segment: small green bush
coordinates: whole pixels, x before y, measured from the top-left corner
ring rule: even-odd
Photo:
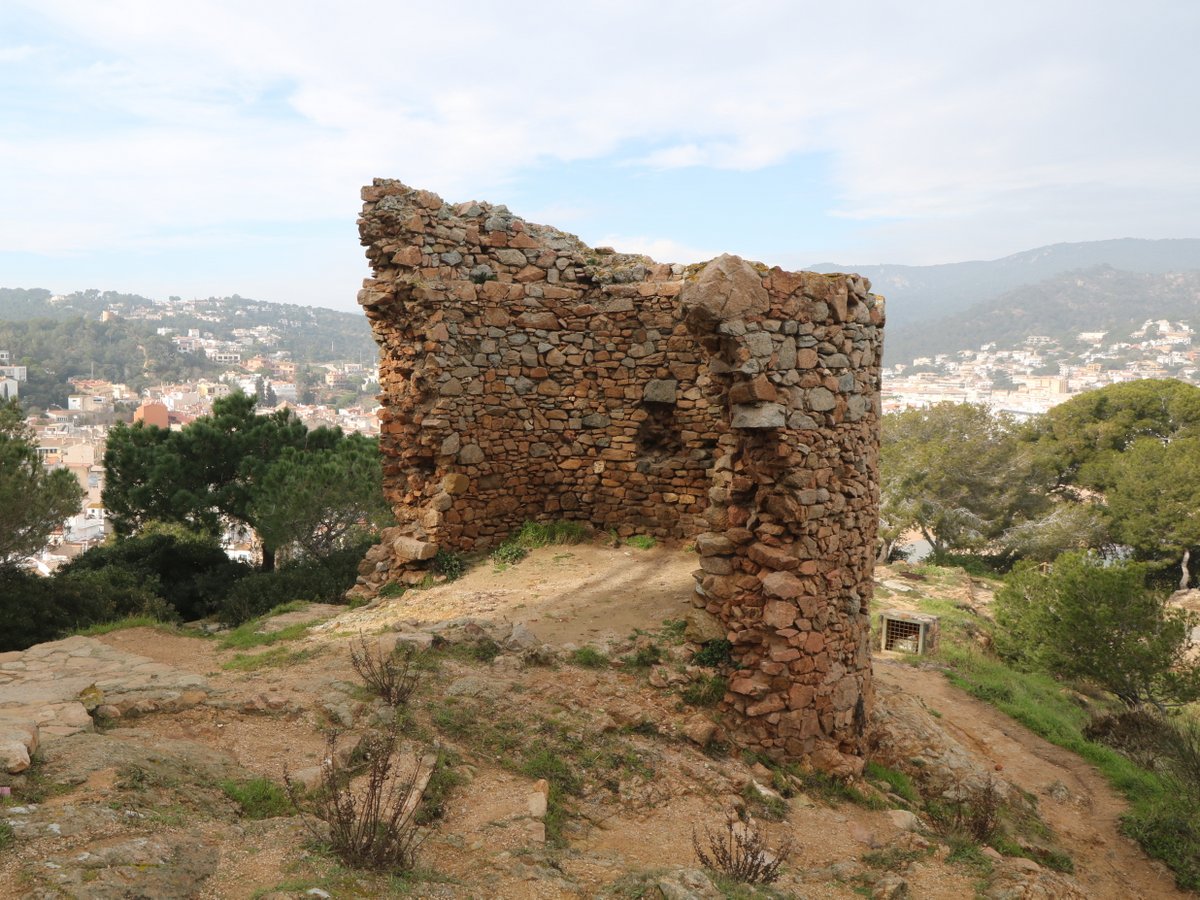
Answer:
[[[296,600],[332,603],[341,603],[345,593],[357,580],[357,565],[366,548],[361,544],[334,552],[323,558],[310,558],[289,563],[272,572],[257,572],[240,579],[221,600],[217,614],[223,624],[235,626],[266,613],[274,607]]]
[[[574,665],[586,668],[606,668],[609,664],[609,659],[607,655],[592,647],[588,646],[584,646],[573,651],[570,660]]]
[[[431,567],[434,572],[445,577],[450,582],[462,577],[466,570],[466,564],[462,554],[444,548],[439,550],[432,561]]]
[[[123,572],[132,583],[138,583],[160,597],[184,620],[199,618],[212,612],[223,595],[251,569],[245,565],[231,560],[214,537],[176,525],[155,522],[149,525],[136,535],[114,539],[88,550],[62,568],[59,576],[70,576],[100,572]]]
[[[634,548],[644,550],[652,549],[657,544],[657,540],[653,536],[645,535],[633,535],[625,540],[625,544]]]
[[[753,782],[747,782],[742,791],[742,796],[746,803],[756,810],[760,817],[772,821],[783,821],[790,809],[785,799],[771,794],[764,793],[757,788]]]
[[[529,549],[509,539],[492,551],[491,557],[494,563],[499,566],[513,565],[522,560],[528,555]]]
[[[624,659],[629,666],[642,669],[649,668],[660,663],[662,659],[662,650],[656,643],[648,643],[636,649],[634,653],[627,655]]]
[[[700,650],[692,657],[692,664],[716,668],[722,668],[732,665],[732,643],[726,639],[721,638],[708,641],[703,644]]]

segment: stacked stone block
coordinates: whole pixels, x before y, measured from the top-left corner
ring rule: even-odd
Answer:
[[[669,540],[695,539],[701,561],[695,600],[724,623],[739,667],[724,705],[733,738],[774,756],[820,758],[828,769],[858,750],[870,692],[867,608],[877,510],[878,398],[882,303],[857,276],[783,272],[725,255],[703,266],[681,267],[585,245],[572,235],[523,221],[501,206],[473,202],[455,205],[392,180],[378,180],[364,189],[360,234],[374,272],[358,296],[381,347],[381,448],[385,461],[385,489],[401,523],[366,557],[358,591],[373,594],[387,580],[418,581],[439,548],[466,552],[494,545],[527,520],[574,519],[625,535],[643,533]]]
[[[691,332],[711,355],[708,368],[716,389],[723,395],[735,443],[716,463],[707,514],[711,529],[696,539],[701,563],[695,600],[725,623],[738,667],[725,700],[727,721],[740,741],[777,758],[803,758],[833,772],[861,769],[861,747],[871,693],[868,609],[878,513],[879,371],[884,306],[860,277],[763,270],[735,257],[722,256],[685,282],[681,298]]]

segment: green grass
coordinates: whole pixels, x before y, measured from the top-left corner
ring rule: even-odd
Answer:
[[[115,631],[141,627],[149,627],[175,631],[176,627],[150,616],[132,616],[108,622],[97,623],[73,632],[74,635],[89,637],[107,634]]]
[[[0,850],[6,850],[15,843],[15,834],[12,826],[5,822],[0,822]]]
[[[319,623],[320,619],[289,625],[273,632],[260,632],[259,630],[271,618],[288,613],[302,610],[309,605],[303,601],[293,601],[278,606],[263,615],[244,623],[218,639],[218,648],[223,649],[246,649],[294,640],[304,636],[312,626]]]
[[[636,669],[648,669],[660,663],[663,657],[661,648],[654,642],[639,648],[633,653],[622,657],[627,666]]]
[[[589,535],[589,527],[580,522],[560,521],[545,523],[526,521],[520,529],[511,535],[492,552],[491,557],[497,567],[503,568],[521,561],[530,550],[550,545],[577,544],[587,539]]]
[[[285,666],[300,663],[317,655],[317,650],[306,650],[292,651],[285,647],[274,646],[261,653],[253,654],[237,654],[230,660],[222,664],[222,669],[229,671],[240,671],[245,672],[254,671],[265,668]]]
[[[725,638],[706,641],[701,648],[693,657],[691,662],[695,665],[715,668],[719,668],[732,665],[732,643]]]
[[[428,884],[459,884],[457,880],[432,870],[419,867],[401,875],[383,875],[347,868],[327,856],[325,847],[311,846],[312,851],[298,864],[292,867],[293,871],[300,869],[305,874],[296,874],[268,888],[260,889],[250,895],[253,900],[259,900],[266,896],[286,895],[290,896],[303,895],[315,888],[320,889],[334,897],[358,900],[374,900],[381,897],[397,898],[402,897],[430,897]]]
[[[585,646],[573,651],[570,658],[572,664],[580,667],[598,669],[607,667],[610,661],[607,655],[593,647]]]
[[[649,550],[656,546],[657,541],[653,536],[645,535],[634,535],[625,539],[624,543],[629,546],[642,550]]]
[[[714,675],[704,677],[687,685],[682,692],[682,698],[688,703],[694,706],[705,707],[714,706],[722,700],[727,689],[727,680],[720,676]]]
[[[886,767],[874,762],[868,762],[865,769],[867,779],[885,787],[892,793],[911,804],[920,804],[920,797],[908,775],[903,772]]]
[[[784,820],[789,810],[789,806],[786,800],[774,795],[764,793],[757,788],[753,782],[747,782],[742,791],[742,797],[751,808],[757,813],[760,818],[777,822]]]
[[[441,652],[445,655],[471,663],[490,663],[504,651],[501,645],[491,638],[486,636],[473,640],[447,644]]]
[[[647,782],[654,778],[653,760],[656,754],[634,744],[632,735],[621,733],[585,733],[579,724],[528,715],[526,708],[505,706],[491,701],[452,697],[433,700],[426,706],[433,726],[443,743],[454,742],[466,754],[474,755],[531,779],[545,778],[549,784],[548,813],[544,820],[548,842],[561,847],[564,827],[577,798],[599,787],[618,794],[622,783],[634,778]]]
[[[292,815],[295,810],[285,790],[276,783],[264,778],[256,778],[243,782],[225,781],[220,783],[221,790],[240,807],[242,816],[249,819],[265,819]]]
[[[664,619],[660,631],[661,636],[666,640],[675,645],[682,644],[685,639],[685,635],[687,627],[687,623],[685,619]]]
[[[453,769],[462,761],[454,751],[444,749],[439,752],[437,761],[423,794],[414,818],[418,825],[427,825],[441,818],[444,814],[447,800],[454,789],[464,784],[466,780]]]
[[[904,869],[910,864],[926,858],[934,852],[933,846],[923,849],[906,849],[898,847],[890,847],[865,853],[861,857],[861,861],[870,868],[887,871],[899,871]]]

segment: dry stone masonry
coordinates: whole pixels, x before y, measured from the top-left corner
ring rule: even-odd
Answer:
[[[786,272],[728,256],[688,268],[585,245],[573,236],[519,219],[502,206],[471,202],[455,205],[390,179],[364,187],[360,233],[375,274],[358,294],[381,348],[382,432],[386,491],[400,524],[367,556],[357,591],[373,595],[386,581],[416,582],[439,549],[467,551],[491,547],[527,520],[573,519],[624,535],[642,533],[668,540],[695,540],[700,560],[694,602],[721,620],[738,664],[724,702],[724,723],[734,740],[778,758],[806,759],[829,770],[857,766],[871,693],[868,607],[878,502],[879,371],[884,305],[857,276]]]

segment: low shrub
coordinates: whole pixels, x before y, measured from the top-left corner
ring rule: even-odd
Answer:
[[[633,668],[646,669],[658,664],[662,661],[662,650],[656,643],[648,642],[636,648],[634,652],[624,657],[626,664]]]
[[[114,539],[90,549],[63,567],[57,577],[67,577],[96,572],[125,573],[131,581],[151,590],[172,608],[177,616],[185,620],[195,619],[211,613],[234,584],[250,572],[249,567],[230,559],[215,537],[191,531],[183,526],[163,523],[152,523],[136,535]]]
[[[590,534],[590,527],[584,523],[568,521],[558,521],[546,523],[526,521],[518,531],[511,535],[492,552],[491,557],[494,563],[500,566],[512,565],[524,559],[531,549],[552,545],[579,543],[587,539]]]
[[[0,652],[18,650],[102,623],[134,617],[171,621],[178,617],[156,592],[156,579],[140,579],[135,573],[119,568],[75,571],[46,578],[12,567],[0,567],[0,632]]]
[[[384,652],[377,641],[370,640],[361,634],[356,645],[351,645],[350,656],[352,667],[370,689],[391,706],[405,705],[419,685],[422,669],[414,663],[421,653],[412,643],[399,646],[391,653]]]
[[[607,655],[592,646],[584,646],[573,651],[570,658],[571,664],[586,668],[606,668],[609,664],[609,659]]]
[[[432,560],[431,567],[434,573],[445,577],[450,582],[462,577],[466,570],[466,563],[462,555],[454,551],[443,548],[439,550]]]
[[[693,657],[691,661],[696,665],[717,668],[732,666],[732,643],[725,638],[706,641],[701,648]]]
[[[327,845],[346,866],[398,874],[412,871],[416,864],[416,856],[423,839],[417,820],[426,780],[419,762],[406,772],[397,770],[395,758],[399,743],[399,726],[393,721],[384,731],[371,732],[359,746],[360,768],[365,768],[365,784],[351,788],[351,778],[359,772],[348,763],[341,763],[336,752],[337,732],[329,733],[318,787],[308,795],[289,776],[285,776],[287,791],[292,803],[325,826],[319,826],[306,817],[305,823],[316,840]]]
[[[704,829],[706,847],[701,841],[694,828],[692,834],[693,848],[698,860],[703,867],[739,882],[749,884],[770,884],[778,879],[781,868],[794,848],[788,842],[773,851],[768,848],[760,831],[752,819],[742,824],[731,814],[723,830]]]
[[[720,676],[714,675],[712,676],[705,676],[689,684],[683,689],[682,696],[685,701],[693,706],[708,707],[714,706],[722,700],[727,689],[726,679]]]
[[[255,572],[239,580],[220,601],[217,616],[224,625],[235,626],[266,613],[274,607],[298,600],[332,603],[342,603],[345,592],[356,582],[358,563],[365,549],[362,544],[336,551],[325,558],[308,558],[289,563],[272,572]]]

